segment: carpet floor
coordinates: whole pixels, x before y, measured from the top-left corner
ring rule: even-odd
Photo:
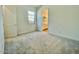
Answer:
[[[5,44],[4,53],[7,54],[78,54],[79,52],[79,41],[77,41],[70,39],[60,37],[48,34],[49,33],[43,32],[35,32],[27,34],[26,34],[19,36],[18,36],[14,38],[5,39]]]

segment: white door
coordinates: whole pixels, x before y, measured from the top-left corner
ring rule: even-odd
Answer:
[[[16,15],[16,7],[14,6],[4,6],[3,10],[4,8],[3,12],[4,10],[4,30],[5,36],[6,38],[11,37],[13,37],[17,35],[17,28]]]

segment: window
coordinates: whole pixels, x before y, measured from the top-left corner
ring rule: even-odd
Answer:
[[[30,24],[34,23],[35,15],[36,14],[32,11],[28,11],[28,20]]]

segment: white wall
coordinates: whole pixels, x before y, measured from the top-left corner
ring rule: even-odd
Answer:
[[[58,5],[60,6],[56,5],[51,5],[49,6],[42,6],[39,11],[41,11],[43,8],[47,7],[49,11],[48,12],[49,16],[48,17],[48,32],[52,34],[64,37],[72,39],[77,40],[79,41],[79,6],[70,6],[66,5],[68,6],[62,5],[64,6]]]
[[[36,8],[32,7],[34,6],[29,6],[25,5],[27,6],[17,6],[17,16],[18,28],[18,34],[26,33],[31,32],[36,30],[36,24],[29,24],[28,19],[28,11],[34,11],[36,14]],[[36,16],[36,15],[35,14],[35,16]],[[36,21],[36,18],[35,19]]]
[[[36,23],[34,24],[29,24],[28,19],[28,11],[32,11],[36,12],[36,8],[32,6],[24,5],[26,6],[22,5],[18,5],[20,6],[14,5],[8,5],[4,6],[4,11],[3,9],[4,13],[4,29],[5,33],[4,31],[5,35],[6,38],[13,37],[17,36],[19,34],[31,32],[36,30]],[[36,16],[36,15],[35,14],[35,16]],[[35,19],[36,21],[36,18]]]
[[[0,54],[3,53],[4,53],[4,35],[3,22],[2,13],[2,9],[0,5]]]
[[[71,39],[78,40],[79,42],[79,6],[48,6],[49,10],[49,33],[51,33],[55,35],[66,37]]]

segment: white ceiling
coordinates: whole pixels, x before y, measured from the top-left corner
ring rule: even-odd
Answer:
[[[28,7],[26,6],[30,7],[33,7],[37,9],[37,10],[42,6],[40,5],[5,5],[6,7],[12,10],[13,9],[15,9],[15,7]]]
[[[40,7],[40,5],[39,5],[28,5],[36,8]],[[26,6],[28,6],[27,4]]]
[[[38,8],[42,5],[4,5],[7,6],[11,7],[18,6],[26,6]]]

